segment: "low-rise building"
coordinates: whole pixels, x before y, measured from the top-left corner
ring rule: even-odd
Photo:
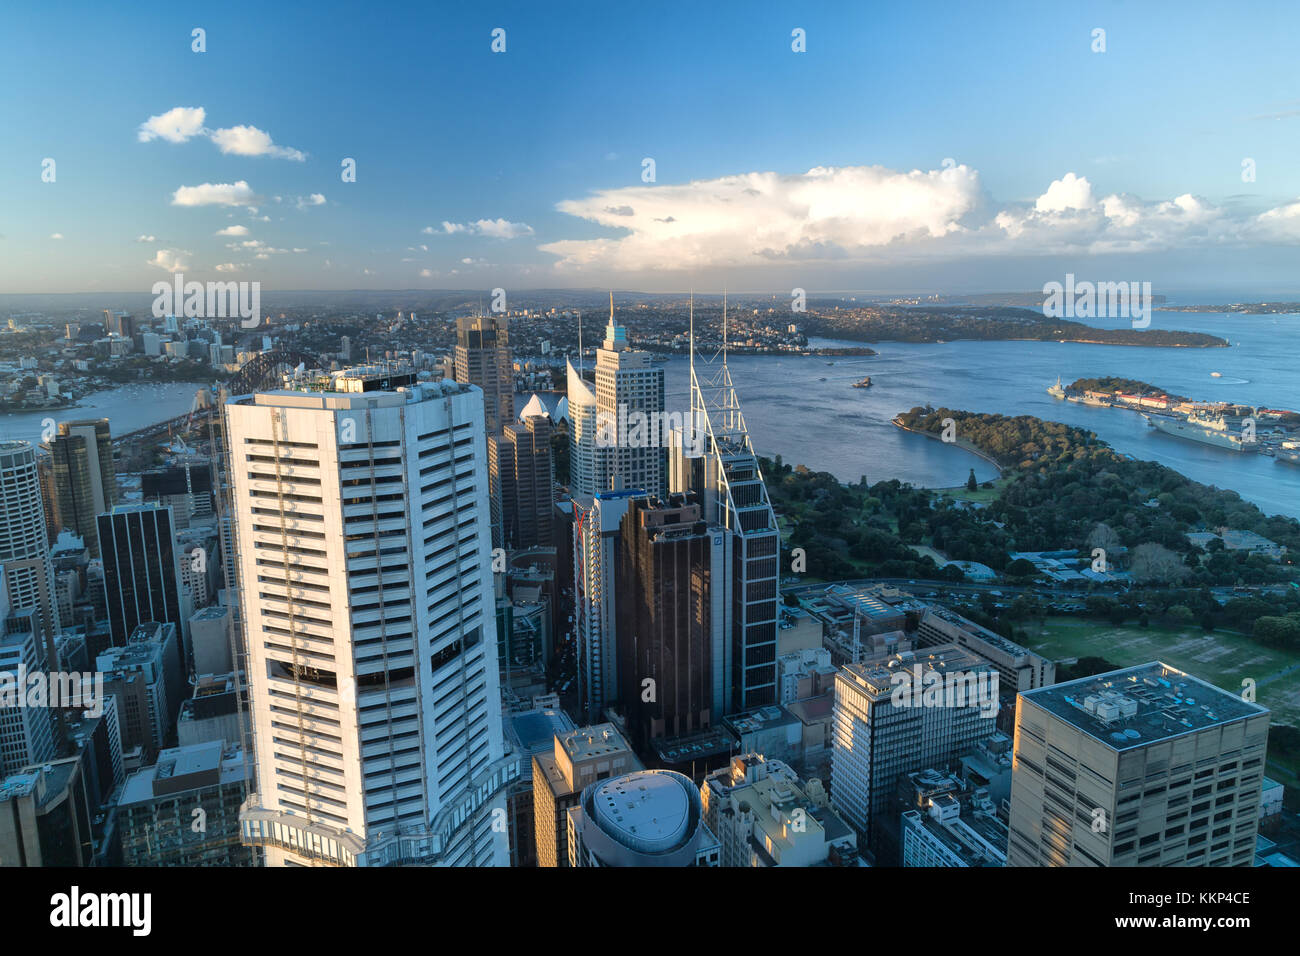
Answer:
[[[251,848],[240,844],[239,809],[247,794],[245,760],[239,748],[228,749],[220,742],[209,742],[161,751],[155,764],[138,770],[127,780],[117,812],[123,863],[129,866],[250,866],[254,862]]]
[[[686,775],[666,770],[642,770],[593,782],[582,791],[578,803],[566,810],[569,862],[573,867],[654,867],[719,866],[720,843],[704,820],[700,792]]]
[[[992,665],[999,675],[1001,692],[1008,695],[1055,684],[1055,663],[946,608],[930,607],[921,618],[917,638],[918,649],[951,643],[972,652]]]
[[[915,794],[915,806],[901,813],[901,866],[908,867],[998,867],[1005,865],[1008,840],[1007,824],[999,818],[994,802],[984,789],[969,790],[954,776],[931,769],[908,775]]]
[[[533,754],[532,767],[537,866],[554,867],[570,865],[568,822],[564,814],[578,803],[584,789],[596,781],[643,768],[626,740],[612,723],[602,723],[554,735],[552,752]]]
[[[829,800],[821,780],[814,778],[804,783],[788,764],[753,753],[734,757],[729,766],[707,776],[700,790],[706,823],[721,844],[720,866],[729,867],[800,867],[857,863],[856,835],[829,807]]]

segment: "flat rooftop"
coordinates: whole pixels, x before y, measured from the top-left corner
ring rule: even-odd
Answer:
[[[932,616],[946,622],[963,631],[970,636],[983,641],[1011,657],[1016,658],[1035,655],[1024,647],[946,608],[931,605],[926,612],[926,617]]]
[[[227,749],[222,741],[211,741],[184,747],[172,748],[161,751],[155,764],[140,769],[127,778],[118,804],[122,807],[164,799],[205,787],[236,784],[245,780],[245,770],[242,752],[237,748]],[[174,778],[180,786],[166,787],[165,782]]]
[[[577,761],[603,755],[629,751],[627,745],[618,729],[611,723],[603,723],[580,728],[556,737],[572,761]]]
[[[1140,747],[1159,740],[1267,713],[1267,709],[1168,665],[1157,661],[1025,692],[1019,695],[1117,751]]]
[[[530,754],[546,753],[553,750],[553,741],[555,736],[575,729],[573,722],[563,711],[548,708],[521,712],[508,718],[524,752]]]

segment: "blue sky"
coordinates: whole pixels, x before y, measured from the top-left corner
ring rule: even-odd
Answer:
[[[1174,288],[1291,288],[1300,218],[1300,80],[1294,70],[1295,4],[799,4],[302,4],[292,11],[261,5],[67,4],[56,14],[36,3],[7,8],[0,38],[0,292],[142,291],[177,268],[191,278],[256,278],[267,288],[687,287],[964,290],[1034,288],[1069,271],[1095,278],[1146,279]],[[179,108],[194,132],[180,141],[140,137],[141,124]],[[356,183],[340,181],[342,158],[357,160]],[[206,53],[191,52],[191,28],[206,30]],[[491,52],[493,28],[506,29],[506,53]],[[791,51],[793,28],[805,29],[807,53]],[[55,159],[56,181],[41,182],[44,158]],[[655,159],[655,182],[642,182],[643,158]],[[1096,27],[1106,29],[1104,54],[1092,51]],[[1243,182],[1244,159],[1254,160],[1254,181]]]

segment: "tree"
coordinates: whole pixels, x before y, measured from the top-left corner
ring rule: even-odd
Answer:
[[[969,475],[966,484],[967,491],[977,491],[978,483],[973,468],[970,468]]]
[[[1100,548],[1109,553],[1116,551],[1122,546],[1119,536],[1109,525],[1103,522],[1098,522],[1094,526],[1087,539],[1088,548]]]
[[[1018,558],[1007,565],[1006,572],[1009,576],[1016,577],[1031,577],[1037,574],[1037,569],[1033,563],[1027,559],[1023,558]]]
[[[1189,571],[1178,554],[1155,542],[1144,542],[1134,549],[1129,563],[1135,582],[1178,583]]]

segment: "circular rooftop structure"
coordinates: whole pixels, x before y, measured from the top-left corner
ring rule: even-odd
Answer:
[[[591,810],[600,827],[611,837],[628,847],[643,853],[662,853],[680,846],[692,833],[692,804],[689,792],[682,782],[687,778],[673,772],[640,771],[598,783],[592,796]]]

